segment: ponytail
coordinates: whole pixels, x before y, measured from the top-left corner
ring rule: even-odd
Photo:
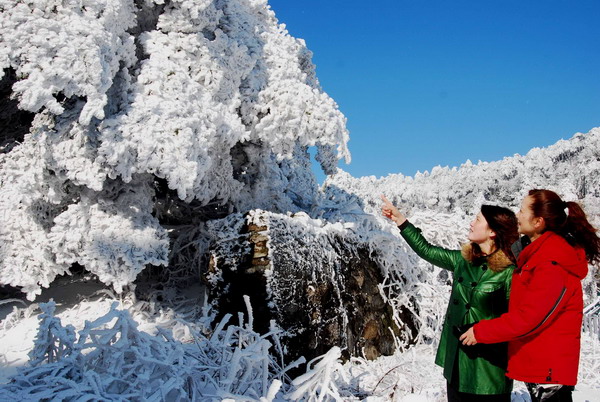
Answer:
[[[597,230],[589,222],[584,211],[577,202],[565,202],[568,209],[568,214],[567,219],[561,234],[568,240],[572,236],[574,245],[584,248],[587,258],[590,263],[596,262],[600,262],[600,238],[596,235]]]
[[[600,238],[596,235],[597,230],[590,224],[585,213],[579,204],[571,201],[565,202],[555,193],[549,190],[534,189],[529,191],[529,195],[533,200],[531,207],[534,216],[543,218],[546,225],[546,230],[550,230],[560,235],[568,241],[571,245],[585,249],[587,261],[591,263],[600,262]]]

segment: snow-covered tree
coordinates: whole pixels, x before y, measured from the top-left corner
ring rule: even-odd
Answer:
[[[1,102],[26,116],[28,123],[16,130],[6,116],[1,126],[0,185],[0,283],[21,287],[30,299],[76,262],[119,290],[134,280],[147,264],[166,265],[169,259],[169,222],[183,206],[193,206],[195,211],[223,206],[229,212],[259,207],[275,211],[297,211],[312,207],[319,193],[312,171],[308,147],[317,146],[317,159],[326,173],[333,173],[339,159],[349,160],[345,120],[334,101],[320,88],[310,54],[302,40],[291,37],[277,21],[266,0],[177,0],[166,3],[162,0],[32,1],[0,0],[0,76],[5,95]],[[178,218],[184,221],[193,219],[188,211]],[[162,201],[168,193],[169,205]]]
[[[369,177],[355,178],[340,170],[338,174],[331,176],[326,183],[326,196],[332,199],[339,198],[341,194],[350,195],[362,201],[365,211],[378,213],[380,201],[378,196],[383,193],[407,212],[428,210],[432,213],[450,213],[469,214],[478,210],[483,202],[503,205],[516,208],[529,189],[544,188],[555,191],[566,200],[581,202],[592,219],[596,219],[600,212],[597,206],[597,201],[600,197],[600,128],[595,128],[587,133],[578,133],[568,140],[560,140],[555,144],[546,148],[534,148],[525,155],[514,155],[498,161],[473,163],[468,161],[459,167],[433,167],[430,172],[418,173],[413,177],[400,174],[392,174],[381,178]]]

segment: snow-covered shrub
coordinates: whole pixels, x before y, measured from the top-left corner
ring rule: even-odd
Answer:
[[[274,328],[267,334],[258,334],[252,330],[252,312],[249,306],[249,321],[245,323],[240,319],[239,325],[225,326],[232,316],[226,317],[206,335],[194,326],[188,326],[187,342],[175,339],[171,330],[159,327],[154,335],[141,331],[127,310],[118,310],[115,302],[108,313],[86,324],[76,335],[73,326],[62,326],[60,320],[54,316],[55,304],[51,302],[39,305],[43,312],[34,346],[30,354],[30,366],[20,369],[10,383],[0,386],[0,399],[5,400],[90,400],[150,400],[189,401],[235,399],[233,400],[271,401],[277,393],[288,390],[290,381],[285,372],[303,362],[299,360],[289,367],[281,367],[277,355],[282,352],[277,346],[281,330]],[[277,347],[272,351],[272,341]]]
[[[334,347],[324,355],[310,361],[307,365],[307,372],[293,380],[292,383],[294,390],[285,396],[291,400],[322,401],[343,401],[344,397],[339,392],[335,379],[342,375],[340,359],[341,355],[340,348]]]
[[[54,302],[40,304],[42,312],[40,316],[40,325],[38,329],[38,335],[34,347],[29,354],[31,366],[37,366],[43,363],[53,363],[63,359],[67,360],[72,357],[75,340],[75,334],[74,327],[70,325],[63,327],[59,319],[54,316],[56,306]]]

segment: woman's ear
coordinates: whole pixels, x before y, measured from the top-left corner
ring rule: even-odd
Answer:
[[[495,232],[490,230],[490,235],[488,236],[492,239],[495,239],[496,235],[496,233]]]
[[[534,227],[536,230],[536,232],[542,232],[545,228],[545,221],[543,217],[535,217],[534,220]]]

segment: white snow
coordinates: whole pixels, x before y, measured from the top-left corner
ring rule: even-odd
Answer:
[[[470,218],[484,202],[516,207],[526,190],[537,187],[554,189],[567,199],[581,202],[597,227],[600,221],[600,127],[549,147],[495,162],[466,163],[459,168],[437,167],[413,177],[355,178],[336,168],[339,158],[349,162],[347,122],[334,101],[320,87],[305,41],[291,37],[264,0],[144,0],[59,1],[55,0],[0,1],[0,78],[11,68],[17,78],[11,90],[21,109],[34,113],[30,131],[0,154],[0,284],[20,287],[32,303],[24,307],[21,300],[1,302],[0,345],[0,400],[27,400],[71,398],[121,400],[302,400],[433,401],[445,399],[444,380],[432,361],[449,293],[448,274],[418,259],[405,245],[394,226],[379,215],[379,195],[383,193],[404,210],[430,241],[455,249],[464,240]],[[308,371],[293,380],[282,363],[281,330],[273,323],[268,334],[257,334],[240,313],[227,328],[206,305],[202,289],[180,289],[162,302],[135,300],[132,283],[152,264],[196,275],[207,247],[238,229],[243,212],[265,210],[260,215],[292,236],[320,239],[338,235],[365,246],[386,277],[379,288],[393,307],[407,306],[417,312],[421,325],[417,346],[371,362],[358,358],[341,365],[337,348],[313,361],[291,363]],[[580,377],[574,400],[600,400],[600,359],[597,311],[590,308],[585,318]],[[225,207],[228,217],[173,226],[165,223],[179,212],[156,205],[156,183],[161,180],[193,213],[204,208]],[[584,282],[586,306],[596,304],[598,267],[594,267]],[[320,189],[312,172],[308,146],[317,148],[316,159],[329,177]],[[70,275],[73,264],[84,266],[90,274],[81,279]],[[512,400],[529,400],[522,384],[517,384]],[[326,260],[330,249],[316,246],[312,251]],[[252,300],[247,300],[247,315],[252,316]]]
[[[219,325],[213,328],[202,328],[201,322],[186,322],[178,312],[166,310],[154,311],[130,300],[117,300],[105,295],[91,294],[89,299],[74,303],[70,299],[81,283],[64,283],[54,297],[65,297],[69,303],[58,305],[41,305],[47,312],[39,318],[31,314],[32,310],[41,311],[36,305],[9,314],[0,324],[0,384],[0,400],[32,400],[44,396],[99,396],[111,400],[147,399],[152,400],[217,400],[276,401],[292,400],[395,401],[445,401],[445,383],[440,368],[434,365],[435,344],[423,342],[403,352],[372,361],[356,358],[345,364],[339,362],[340,349],[333,348],[325,355],[306,364],[307,373],[292,380],[286,377],[277,361],[277,328],[264,335],[255,334],[247,323],[242,322],[225,330]],[[574,401],[596,401],[600,396],[600,339],[584,332],[579,383],[574,394]],[[522,383],[516,381],[512,401],[530,401]],[[46,363],[30,368],[30,360],[44,359]],[[49,313],[53,308],[57,309],[55,318]],[[200,302],[190,297],[189,305]],[[57,360],[59,352],[64,356]]]

